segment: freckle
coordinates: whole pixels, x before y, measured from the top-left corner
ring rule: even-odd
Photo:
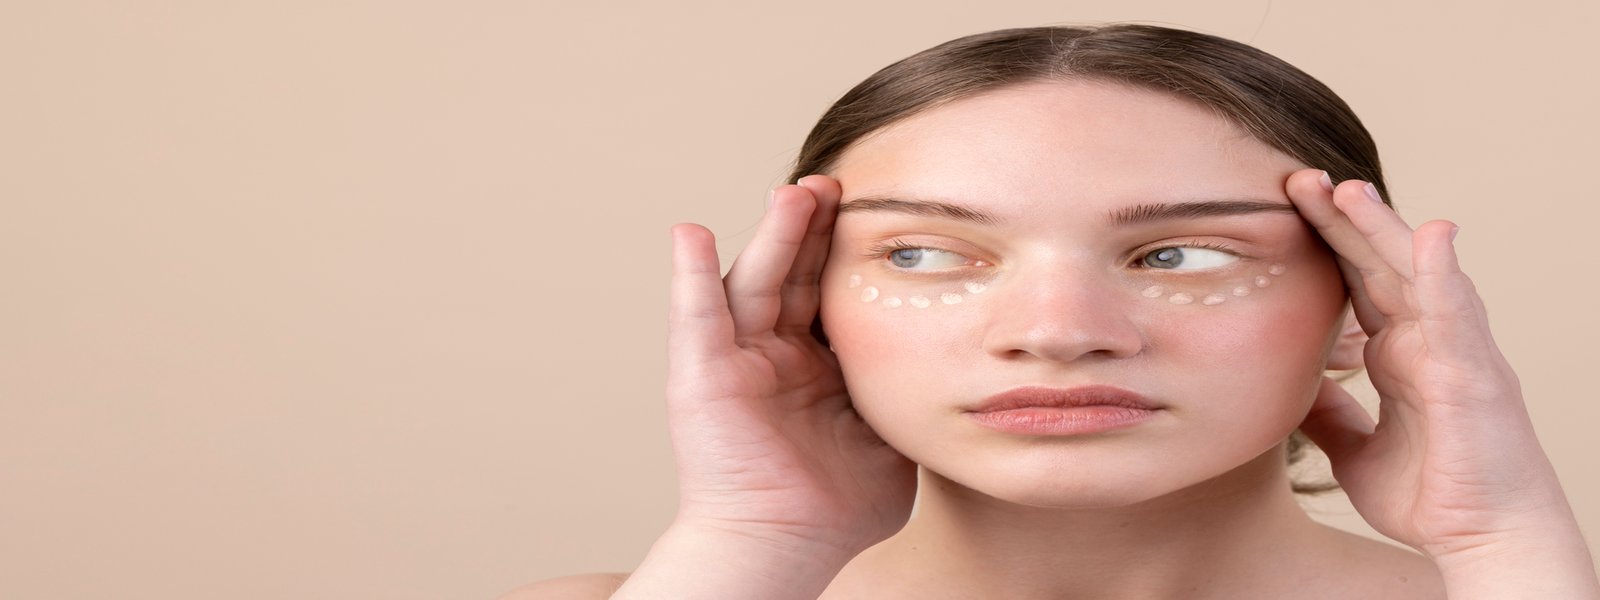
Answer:
[[[943,293],[941,297],[942,302],[946,304],[957,304],[962,302],[963,298],[960,294],[952,293]]]
[[[931,302],[927,297],[919,295],[914,295],[909,298],[909,303],[918,308],[926,308],[930,306]]]
[[[849,276],[847,287],[850,288],[855,288],[860,286],[862,282],[861,276],[857,274],[853,274]]]
[[[870,302],[878,297],[878,289],[873,286],[868,286],[863,289],[860,297],[863,302]]]
[[[1233,289],[1233,295],[1242,297],[1243,296],[1247,296],[1251,292],[1250,288],[1243,286],[1238,286]]]
[[[1155,285],[1157,286],[1150,286],[1141,292],[1144,297],[1153,298],[1161,296],[1164,292],[1163,286]]]
[[[964,283],[963,286],[968,292],[974,294],[981,293],[986,290],[986,285],[982,283],[969,281]]]
[[[1193,302],[1193,296],[1189,294],[1181,292],[1178,292],[1169,297],[1169,302],[1175,304],[1187,304]]]
[[[1256,286],[1264,288],[1270,285],[1271,281],[1268,277],[1264,276],[1256,276],[1254,281]]]
[[[1223,294],[1215,293],[1206,296],[1202,301],[1202,304],[1207,305],[1215,305],[1224,302],[1226,298]]]
[[[897,308],[901,306],[902,302],[900,298],[896,297],[887,297],[882,300],[882,304],[889,308]]]
[[[1269,267],[1268,272],[1273,275],[1280,275],[1286,271],[1286,265],[1278,264],[1274,263]]]

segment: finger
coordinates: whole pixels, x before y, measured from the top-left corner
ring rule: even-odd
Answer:
[[[1413,285],[1421,333],[1430,354],[1448,365],[1459,368],[1472,368],[1483,365],[1485,350],[1495,347],[1482,301],[1472,281],[1461,271],[1451,235],[1454,223],[1440,220],[1427,222],[1418,228]]]
[[[817,313],[820,300],[820,274],[826,262],[831,245],[838,204],[842,194],[841,186],[834,178],[824,175],[809,175],[796,182],[811,192],[817,204],[809,222],[805,238],[783,287],[780,312],[775,329],[781,333],[807,334]]]
[[[724,280],[728,302],[734,325],[735,341],[773,330],[781,307],[780,290],[790,271],[805,235],[806,227],[817,204],[809,191],[799,186],[784,185],[773,189],[771,201],[752,241],[735,260]]]
[[[1321,181],[1325,172],[1317,169],[1305,169],[1291,174],[1286,183],[1287,194],[1300,213],[1316,230],[1333,252],[1342,277],[1348,289],[1356,319],[1370,338],[1387,325],[1387,320],[1373,303],[1360,269],[1346,256],[1346,252],[1353,255],[1371,251],[1369,245],[1362,243],[1350,244],[1348,240],[1359,239],[1360,235],[1332,203],[1332,194]],[[1338,246],[1334,245],[1332,236],[1337,236],[1346,241]]]
[[[1347,180],[1339,184],[1334,191],[1334,201],[1352,225],[1367,240],[1381,264],[1358,264],[1363,270],[1380,271],[1387,270],[1397,274],[1408,283],[1413,275],[1413,236],[1415,232],[1390,206],[1380,200],[1374,200],[1375,188],[1369,190],[1370,183],[1359,180]]]
[[[1410,228],[1384,203],[1372,200],[1364,191],[1367,182],[1359,180],[1347,180],[1336,185],[1331,193],[1319,185],[1313,193],[1299,197],[1297,206],[1334,250],[1346,259],[1359,275],[1360,286],[1368,302],[1387,322],[1396,318],[1414,318],[1407,300],[1405,287],[1410,276]],[[1403,273],[1396,270],[1386,255],[1404,253],[1406,266]],[[1367,328],[1369,335],[1375,335],[1378,328]],[[1382,213],[1387,213],[1388,222]]]
[[[1388,325],[1388,318],[1377,308],[1367,290],[1367,286],[1358,268],[1341,256],[1335,256],[1349,289],[1353,307],[1358,323],[1369,338],[1374,336]]]
[[[1327,454],[1333,466],[1337,468],[1363,444],[1376,428],[1376,423],[1364,407],[1336,381],[1328,377],[1323,377],[1314,403],[1299,429]]]
[[[1376,192],[1367,181],[1352,180],[1341,183],[1335,190],[1335,201],[1353,227],[1368,240],[1382,264],[1361,267],[1372,304],[1385,316],[1387,322],[1398,320],[1414,321],[1417,317],[1413,286],[1415,251],[1415,231],[1388,205],[1373,198]]]
[[[702,225],[679,223],[670,229],[673,245],[668,327],[668,345],[672,356],[685,356],[693,360],[705,360],[732,346],[734,341],[734,327],[729,311],[713,234]]]

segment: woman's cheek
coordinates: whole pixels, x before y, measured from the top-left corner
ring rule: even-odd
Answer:
[[[842,269],[826,276],[822,295],[825,328],[837,351],[853,357],[886,356],[926,363],[937,362],[935,354],[945,352],[950,338],[969,330],[983,308],[988,285],[977,280],[919,281],[885,275],[874,275],[865,269]]]
[[[1164,358],[1191,369],[1195,377],[1215,377],[1220,373],[1239,374],[1245,377],[1214,379],[1237,383],[1238,389],[1216,389],[1212,392],[1244,398],[1310,398],[1320,378],[1327,349],[1337,333],[1333,326],[1344,310],[1344,285],[1335,263],[1315,257],[1292,256],[1264,264],[1259,270],[1218,282],[1214,287],[1229,290],[1230,296],[1210,307],[1191,303],[1172,304],[1172,294],[1186,293],[1203,299],[1219,292],[1175,290],[1180,284],[1167,284],[1167,306],[1143,318],[1152,345],[1163,349]],[[1300,410],[1298,404],[1284,404],[1285,411]]]
[[[948,303],[951,285],[927,281],[909,281],[887,276],[872,277],[862,269],[823,274],[822,307],[824,327],[836,355],[855,410],[881,437],[904,452],[913,452],[931,439],[926,433],[939,425],[939,408],[951,386],[974,376],[954,369],[972,364],[971,355],[961,355],[961,338],[971,336],[970,324],[959,323],[981,308],[973,296]]]
[[[975,356],[983,322],[996,298],[984,284],[965,285],[960,278],[922,280],[878,274],[859,268],[825,274],[823,292],[824,325],[857,410],[871,424],[891,429],[913,427],[937,413],[906,398],[938,398],[952,387],[976,376],[970,369],[980,358]]]

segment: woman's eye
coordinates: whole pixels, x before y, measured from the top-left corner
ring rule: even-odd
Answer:
[[[1205,270],[1228,265],[1239,260],[1239,256],[1233,253],[1225,246],[1206,244],[1200,244],[1189,246],[1170,246],[1158,248],[1145,254],[1141,261],[1141,268],[1164,270]],[[1190,268],[1184,269],[1176,268],[1181,265]]]
[[[908,270],[924,270],[917,267],[925,267],[932,270],[937,270],[960,266],[966,263],[965,257],[951,252],[930,248],[898,248],[889,252],[887,258],[895,267]]]

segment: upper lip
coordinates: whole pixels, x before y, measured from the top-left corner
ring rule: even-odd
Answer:
[[[1072,407],[1094,405],[1116,406],[1152,410],[1162,408],[1138,393],[1109,385],[1089,385],[1071,388],[1055,388],[1043,386],[1025,386],[1011,389],[987,398],[970,412],[990,412],[1032,407]]]

